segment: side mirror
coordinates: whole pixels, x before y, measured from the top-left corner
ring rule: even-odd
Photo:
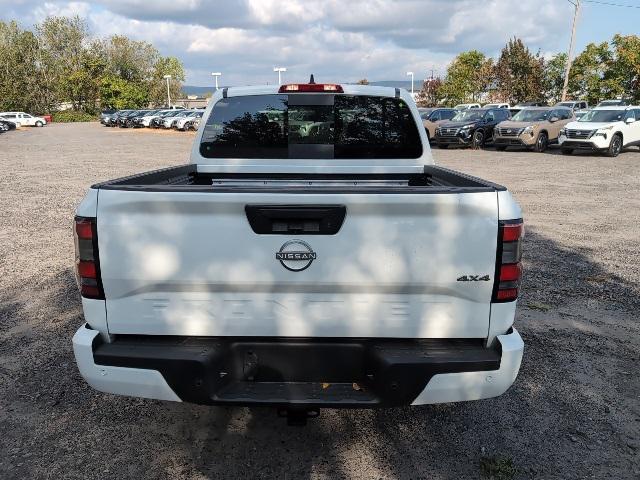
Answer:
[[[549,121],[552,123],[556,122],[560,119],[558,117],[554,116],[549,119]]]
[[[628,124],[634,123],[636,121],[635,118],[630,118],[632,117],[625,119],[625,123]]]

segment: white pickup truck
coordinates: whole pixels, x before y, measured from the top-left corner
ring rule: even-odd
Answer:
[[[226,88],[216,93],[203,117],[188,164],[93,185],[77,209],[75,223],[78,279],[86,322],[74,336],[73,345],[79,371],[89,384],[102,392],[202,404],[274,405],[287,415],[312,415],[321,407],[373,407],[475,400],[500,395],[516,380],[524,344],[513,325],[521,273],[522,211],[503,186],[435,166],[418,110],[407,91],[381,87],[309,83],[274,86]]]

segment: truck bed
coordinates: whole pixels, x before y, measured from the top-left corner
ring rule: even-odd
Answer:
[[[110,190],[150,191],[237,192],[248,192],[252,191],[286,193],[336,193],[471,193],[505,191],[505,187],[485,180],[438,166],[426,166],[421,174],[393,173],[345,174],[309,173],[283,174],[223,173],[199,172],[197,164],[187,164],[143,173],[95,184],[91,188]]]

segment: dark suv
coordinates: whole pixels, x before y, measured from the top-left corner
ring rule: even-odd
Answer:
[[[472,146],[475,148],[482,148],[487,142],[492,141],[494,128],[498,123],[510,119],[511,115],[509,110],[504,108],[492,108],[490,109],[473,109],[461,111],[450,121],[442,122],[436,130],[435,141],[440,148],[446,148],[450,145]]]

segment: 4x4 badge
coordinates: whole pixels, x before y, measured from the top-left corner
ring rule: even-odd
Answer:
[[[457,277],[457,281],[461,282],[478,281],[490,281],[490,276],[488,275],[481,276],[479,275],[465,275],[458,278]]]

